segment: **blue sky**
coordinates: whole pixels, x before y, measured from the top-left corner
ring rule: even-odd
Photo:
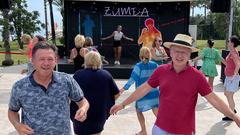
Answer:
[[[44,0],[25,0],[27,1],[28,9],[29,11],[33,11],[34,10],[39,12],[40,13],[40,17],[39,18],[42,23],[45,23],[44,7]],[[59,28],[60,27],[62,26],[62,17],[60,13],[56,7],[54,6],[53,5],[54,21],[57,22]],[[49,7],[47,4],[48,20],[48,24],[49,24],[48,28],[49,28],[48,30],[50,30],[50,16],[49,11]],[[43,29],[39,34],[43,35],[44,37],[45,35],[45,30]]]

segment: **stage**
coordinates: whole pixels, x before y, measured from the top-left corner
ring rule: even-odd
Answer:
[[[110,61],[110,64],[107,65],[105,64],[101,67],[106,70],[112,75],[114,79],[128,79],[130,77],[132,70],[134,66],[135,65],[129,64],[125,64],[117,65],[111,64],[112,62]],[[57,67],[57,71],[64,72],[70,74],[74,74],[74,67],[73,63],[67,63],[67,59],[59,59]]]
[[[77,34],[81,34],[85,36],[92,37],[94,44],[101,55],[105,57],[110,64],[102,67],[111,73],[114,78],[123,79],[129,78],[134,65],[139,61],[139,50],[141,46],[137,43],[143,28],[146,28],[145,22],[148,18],[152,18],[155,22],[154,27],[160,31],[164,42],[172,41],[176,35],[180,33],[187,34],[189,27],[190,0],[153,0],[143,1],[139,0],[129,1],[119,0],[93,1],[71,0],[64,0],[64,47],[61,48],[59,55],[63,56],[65,59],[59,61],[57,69],[60,71],[72,74],[74,73],[73,64],[68,64],[66,58],[70,56],[70,50],[75,47],[74,44],[74,39]],[[128,37],[133,39],[133,41],[125,40],[121,41],[122,46],[121,59],[120,61],[121,65],[113,65],[114,59],[113,61],[114,55],[112,46],[113,44],[113,39],[109,39],[102,41],[101,38],[111,35],[118,25],[122,25],[122,32]]]

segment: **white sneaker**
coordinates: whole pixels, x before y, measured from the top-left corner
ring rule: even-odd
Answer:
[[[114,61],[114,64],[117,65],[118,63],[118,61]]]
[[[117,65],[120,65],[120,61],[117,61]]]

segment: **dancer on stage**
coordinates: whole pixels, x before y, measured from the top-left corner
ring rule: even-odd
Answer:
[[[115,31],[110,35],[106,37],[100,39],[105,40],[112,38],[113,36],[114,38],[113,37],[114,41],[113,44],[114,53],[114,57],[115,59],[114,64],[119,65],[120,65],[120,60],[122,48],[121,42],[122,38],[126,39],[127,40],[134,41],[133,38],[130,38],[124,35],[124,33],[122,31],[122,27],[123,26],[119,25],[117,26],[117,30]]]

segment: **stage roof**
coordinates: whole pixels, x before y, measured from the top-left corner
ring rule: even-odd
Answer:
[[[176,2],[191,1],[196,1],[194,0],[64,0],[67,1],[91,1],[95,2],[93,1],[99,2],[97,1],[106,2],[143,2],[141,3],[146,2]]]

